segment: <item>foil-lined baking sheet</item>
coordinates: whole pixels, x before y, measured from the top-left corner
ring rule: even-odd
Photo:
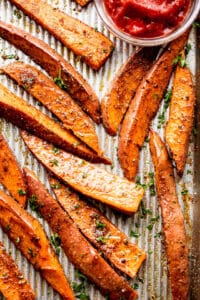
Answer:
[[[144,206],[152,213],[141,219],[141,210],[133,216],[127,217],[115,212],[103,205],[98,205],[112,222],[128,235],[131,241],[136,243],[147,252],[148,257],[135,280],[129,280],[131,285],[138,289],[139,300],[171,300],[170,285],[167,270],[167,264],[162,233],[161,215],[156,196],[151,196],[148,188],[143,200]],[[90,3],[86,8],[82,8],[74,2],[69,0],[48,0],[50,4],[83,21],[103,33],[115,43],[115,50],[104,66],[97,73],[79,60],[72,52],[67,49],[51,35],[20,11],[7,0],[0,0],[0,19],[23,29],[46,42],[55,49],[79,71],[95,90],[100,100],[106,92],[110,82],[120,67],[135,50],[133,46],[121,41],[110,34],[103,24],[96,12],[94,3]],[[176,178],[178,195],[184,215],[190,252],[191,272],[191,294],[190,299],[195,300],[200,299],[200,237],[199,232],[200,206],[199,202],[200,188],[199,182],[200,174],[200,156],[198,152],[198,145],[200,145],[200,135],[198,131],[200,117],[199,112],[199,105],[197,102],[196,113],[196,126],[190,141],[186,168],[182,180]],[[4,243],[7,250],[12,256],[30,283],[37,295],[36,300],[56,300],[61,299],[33,268],[14,246],[0,228],[0,238]],[[4,135],[22,167],[26,166],[35,171],[42,181],[49,187],[45,170],[30,153],[26,148],[21,139],[17,128],[3,119],[0,119],[0,131]],[[105,131],[102,125],[96,127],[101,147],[113,162],[112,166],[100,166],[118,175],[123,176],[117,158],[118,137],[110,137]],[[196,81],[198,91],[200,92],[200,84],[199,72],[200,63],[199,50],[200,40],[197,40],[197,29],[193,28],[188,42],[193,46],[187,58],[188,63]],[[4,40],[0,38],[0,67],[13,61],[2,58],[6,55],[15,54],[19,60],[34,65],[41,70],[30,58]],[[150,173],[154,171],[147,141],[141,151],[139,175],[144,183],[149,180]],[[0,75],[0,82],[9,88],[13,92],[49,115],[51,115],[44,107],[40,107],[35,100],[4,75]],[[70,282],[77,281],[75,269],[61,250],[59,259]],[[92,284],[87,284],[86,290],[91,300],[103,300],[104,298]],[[158,114],[153,122],[152,127],[163,136],[164,124],[159,129],[158,116],[163,110],[162,104]],[[151,222],[151,218],[159,215],[159,219],[154,224],[151,231],[147,227]],[[46,222],[39,218],[49,237],[51,232]],[[135,237],[130,237],[131,230],[135,233]],[[184,190],[188,191],[187,195],[182,195]],[[165,115],[166,121],[168,116],[168,110]],[[36,218],[36,214],[31,212]]]

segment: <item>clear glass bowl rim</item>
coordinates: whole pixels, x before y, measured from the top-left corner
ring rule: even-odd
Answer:
[[[191,9],[186,19],[179,28],[169,34],[165,36],[152,38],[146,38],[134,37],[130,35],[125,33],[118,28],[107,13],[104,5],[104,1],[102,0],[94,0],[97,12],[100,17],[105,25],[106,25],[109,31],[115,36],[131,44],[138,46],[155,46],[164,44],[168,43],[182,35],[186,30],[190,27],[197,17],[200,10],[200,0],[194,0],[192,4]]]

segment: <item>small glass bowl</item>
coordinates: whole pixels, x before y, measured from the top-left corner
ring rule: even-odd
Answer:
[[[110,32],[111,32],[117,37],[127,42],[137,46],[155,46],[164,44],[169,42],[179,37],[180,36],[190,27],[197,17],[200,10],[200,0],[193,0],[190,11],[187,16],[185,20],[180,25],[180,26],[173,31],[167,35],[161,36],[162,37],[147,38],[135,37],[131,35],[124,32],[118,28],[109,15],[105,7],[104,2],[103,0],[95,0],[95,3],[97,11],[102,20],[107,27]]]

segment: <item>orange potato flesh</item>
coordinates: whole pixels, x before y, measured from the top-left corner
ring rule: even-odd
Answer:
[[[21,135],[26,145],[41,163],[58,178],[65,182],[73,188],[85,195],[93,198],[96,200],[106,204],[126,214],[131,214],[137,211],[144,194],[143,188],[139,187],[125,179],[121,178],[106,171],[90,163],[80,159],[62,150],[55,154],[52,149],[52,145],[34,136],[30,135],[23,131]]]
[[[124,171],[124,175],[130,180],[134,179],[138,170],[139,156],[140,150],[149,131],[149,127],[159,108],[159,106],[170,79],[173,69],[173,61],[183,48],[187,41],[189,32],[189,30],[180,37],[174,41],[172,41],[164,52],[149,71],[139,86],[127,112],[121,127],[118,151],[118,155],[121,166]]]
[[[69,259],[75,266],[93,282],[94,282],[103,294],[108,296],[110,300],[129,299],[136,299],[137,294],[122,277],[117,274],[106,262],[97,251],[84,237],[81,233],[78,228],[70,217],[50,195],[45,187],[38,179],[33,172],[27,169],[24,170],[27,182],[29,196],[34,195],[36,198],[37,204],[39,208],[39,211],[44,218],[49,224],[54,233],[57,233],[61,241],[61,245]]]
[[[3,136],[0,133],[0,180],[1,184],[3,184],[14,198],[24,207],[26,204],[26,186],[24,180],[23,175],[14,155]]]
[[[99,32],[95,31],[95,29],[90,27],[79,20],[72,17],[48,4],[48,2],[43,0],[9,0],[16,6],[23,11],[30,17],[47,30],[66,46],[68,48],[73,51],[76,55],[81,56],[84,61],[91,67],[95,70],[98,70],[104,63],[112,51],[113,45],[111,41]]]
[[[171,282],[172,295],[174,300],[188,300],[189,284],[189,269],[188,252],[185,228],[184,225],[184,218],[177,198],[175,181],[173,169],[165,144],[162,141],[157,133],[150,131],[150,148],[155,170],[156,187],[158,199],[161,209],[163,226],[168,264],[168,268]]]
[[[34,218],[30,215],[16,202],[12,198],[8,196],[2,191],[0,191],[0,225],[10,238],[16,246],[34,267],[36,270],[40,271],[41,274],[54,289],[66,300],[73,300],[75,299],[72,291],[66,278],[62,268],[54,252],[40,223]]]

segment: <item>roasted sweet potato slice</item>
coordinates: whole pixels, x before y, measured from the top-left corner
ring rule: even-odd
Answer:
[[[72,291],[65,276],[62,268],[54,252],[40,223],[34,218],[30,215],[16,202],[2,191],[0,191],[0,225],[17,247],[34,267],[36,270],[40,271],[41,274],[48,282],[64,299],[69,300],[75,299]]]
[[[33,300],[35,299],[35,295],[30,285],[28,284],[23,275],[19,270],[18,267],[13,260],[10,255],[7,254],[5,248],[1,242],[0,243],[0,275],[1,273],[0,280],[0,291],[5,298],[7,300]]]
[[[62,184],[52,176],[49,176],[50,185],[54,192],[57,200],[62,207],[66,211],[88,240],[116,267],[128,275],[133,278],[137,273],[146,256],[145,252],[135,245],[128,241],[128,237],[107,219],[98,209],[82,200],[80,196],[67,186]]]
[[[165,138],[170,150],[172,157],[176,164],[177,172],[181,177],[183,174],[187,155],[190,135],[192,130],[194,116],[195,96],[195,92],[192,78],[192,74],[187,66],[181,67],[178,63],[176,70],[173,84],[172,95],[170,103],[170,112],[169,119],[166,126],[165,131]],[[184,55],[182,52],[182,56],[184,59]]]
[[[139,187],[125,179],[119,177],[110,173],[96,166],[70,154],[62,150],[55,154],[52,150],[52,145],[34,136],[28,134],[24,131],[22,131],[22,138],[29,149],[43,165],[57,177],[71,186],[71,187],[85,195],[93,198],[98,201],[102,202],[124,213],[131,214],[137,210],[144,194],[143,188]]]
[[[95,70],[98,70],[104,63],[112,51],[113,45],[111,41],[102,34],[79,20],[72,17],[48,4],[48,2],[44,0],[28,0],[30,1],[22,0],[9,0],[14,4],[32,18],[39,24],[53,35],[60,41],[68,48],[73,51],[76,55],[80,56],[87,64]]]
[[[52,112],[53,112],[58,119],[60,119],[65,127],[70,130],[81,140],[85,143],[96,152],[101,155],[101,150],[99,149],[98,140],[94,127],[88,116],[84,113],[80,107],[74,102],[70,96],[63,91],[50,79],[40,71],[34,67],[30,65],[25,64],[22,62],[14,62],[2,68],[3,72],[5,73],[13,79],[28,92],[45,106]]]
[[[103,123],[106,130],[110,135],[116,135],[117,131],[130,103],[136,92],[138,86],[147,72],[151,66],[158,52],[158,48],[142,48],[134,53],[125,63],[119,70],[110,85],[110,87],[106,95],[103,97],[101,106]]]
[[[173,61],[183,48],[187,41],[189,32],[187,31],[186,33],[171,43],[149,71],[140,84],[127,112],[121,127],[118,151],[118,155],[122,169],[124,170],[124,175],[130,180],[134,179],[137,173],[138,168],[139,154],[140,149],[148,133],[150,124],[156,114],[172,73],[173,69]]]
[[[127,282],[114,271],[82,235],[78,228],[72,220],[49,194],[45,187],[31,171],[25,169],[25,175],[27,182],[29,196],[34,195],[40,213],[49,224],[51,228],[59,237],[61,241],[61,245],[69,259],[78,269],[100,288],[101,292],[109,297],[109,299],[117,300],[122,299],[135,299],[137,294],[128,284]]]
[[[63,128],[60,124],[56,122],[52,119],[22,99],[10,92],[7,88],[0,84],[0,116],[5,118],[8,121],[19,127],[27,130],[38,136],[47,140],[58,146],[79,156],[94,162],[98,162],[102,161],[110,163],[108,160],[97,156],[95,152],[91,150],[84,144],[67,130]]]
[[[27,32],[12,25],[4,22],[0,20],[0,36],[7,40],[28,55],[38,64],[42,67],[54,78],[60,77],[64,83],[67,88],[67,92],[76,100],[94,121],[98,124],[100,123],[100,119],[99,102],[97,97],[91,87],[81,75],[66,60],[47,44],[41,40],[33,36]]]
[[[23,175],[14,155],[3,136],[3,135],[0,134],[0,183],[4,185],[13,197],[23,206],[25,206],[26,202],[26,186],[24,180]]]
[[[157,133],[151,131],[150,136],[150,148],[155,170],[156,188],[159,202],[161,209],[163,225],[163,230],[165,238],[166,249],[168,262],[168,266],[171,283],[172,295],[174,300],[186,300],[188,295],[189,287],[189,273],[188,250],[183,215],[177,198],[175,182],[173,168],[166,149],[165,144],[161,140]]]

